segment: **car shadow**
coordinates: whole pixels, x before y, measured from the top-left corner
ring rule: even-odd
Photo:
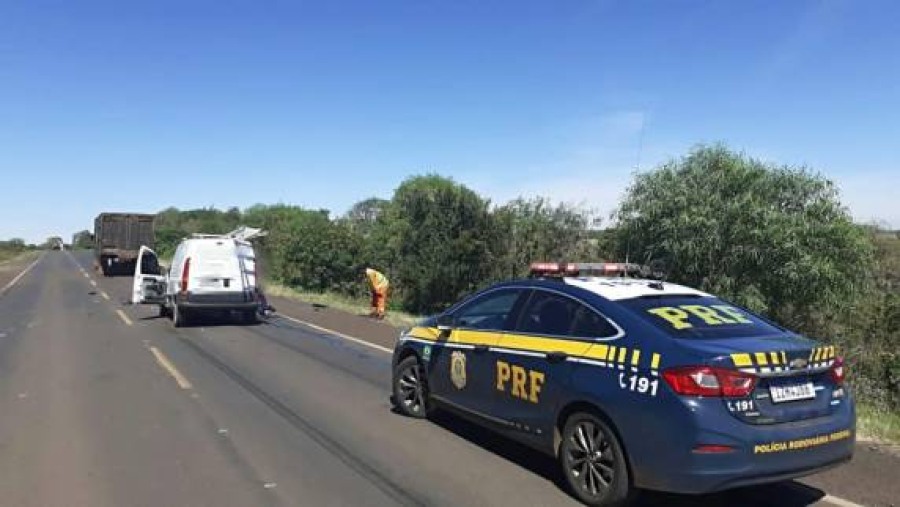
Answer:
[[[783,507],[803,507],[815,504],[825,496],[824,491],[793,481],[786,481],[778,483],[735,489],[713,494],[701,495],[683,495],[649,491],[641,491],[634,503],[634,507],[758,507],[762,506]],[[520,443],[508,439],[486,428],[446,410],[440,410],[429,418],[432,422],[466,440],[525,469],[565,490],[566,486],[556,460]]]

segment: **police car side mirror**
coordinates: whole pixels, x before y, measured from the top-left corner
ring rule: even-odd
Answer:
[[[453,326],[454,319],[452,315],[447,314],[443,314],[437,317],[437,326],[438,330],[443,331],[448,331],[452,330]]]

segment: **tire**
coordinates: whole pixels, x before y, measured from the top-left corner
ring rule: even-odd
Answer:
[[[417,357],[412,354],[399,362],[393,369],[392,390],[394,405],[399,412],[406,416],[416,418],[426,418],[430,413],[428,389],[423,369]]]
[[[188,325],[188,315],[187,311],[176,304],[174,304],[171,311],[172,313],[172,320],[174,327],[178,328],[180,327],[184,327]]]
[[[591,413],[581,412],[572,415],[568,418],[563,430],[559,451],[559,461],[565,482],[573,496],[586,505],[608,507],[622,507],[630,504],[634,497],[625,456],[623,449],[615,434],[603,420]]]
[[[167,318],[171,317],[171,313],[168,307],[164,305],[160,305],[159,308],[159,314],[158,312],[159,317],[163,318]]]
[[[250,310],[241,312],[241,320],[243,324],[248,325],[254,325],[259,322],[258,315],[256,310]]]

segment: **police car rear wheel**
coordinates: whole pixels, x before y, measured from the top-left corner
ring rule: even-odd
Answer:
[[[417,357],[409,356],[398,363],[394,370],[393,379],[393,389],[394,399],[397,409],[404,415],[417,418],[424,418],[427,414],[427,403],[428,394],[423,372]]]
[[[560,448],[560,461],[567,484],[574,495],[585,504],[599,506],[625,506],[630,498],[630,483],[622,449],[615,435],[601,419],[589,413],[576,413],[568,419],[563,432]]]

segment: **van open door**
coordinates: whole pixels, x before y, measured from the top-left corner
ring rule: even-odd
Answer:
[[[139,252],[136,263],[133,282],[132,299],[132,304],[163,304],[165,301],[167,280],[158,261],[158,257],[154,251],[145,246],[141,246]]]

